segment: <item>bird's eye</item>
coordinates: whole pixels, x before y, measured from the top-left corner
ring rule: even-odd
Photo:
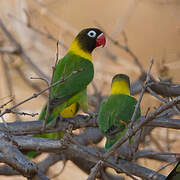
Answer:
[[[96,32],[92,30],[88,32],[88,36],[93,38],[96,37]]]

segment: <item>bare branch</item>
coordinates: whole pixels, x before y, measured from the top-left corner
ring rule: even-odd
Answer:
[[[151,71],[154,60],[152,56],[152,58],[151,61],[150,66],[147,73],[146,80],[144,84],[144,86],[141,91],[140,96],[137,103],[136,104],[134,112],[131,119],[131,123],[129,125],[130,128],[132,128],[134,121],[135,123],[135,119],[139,106],[140,108],[140,104],[142,100],[144,94],[149,81],[150,81],[150,71]]]
[[[11,108],[5,109],[5,111],[0,114],[0,117],[7,113],[11,113],[11,109],[12,110],[23,104],[28,101],[29,101],[34,98],[36,98],[43,93],[48,90],[52,87],[53,87],[59,84],[64,82],[69,79],[72,75],[77,73],[81,71],[82,70],[77,70],[79,71],[74,71],[69,75],[67,77],[60,80],[54,83],[50,86],[44,89],[39,92],[34,94],[30,97],[13,106]]]
[[[84,158],[93,162],[97,162],[99,161],[99,157],[94,149],[90,147],[70,144],[68,146],[61,144],[62,140],[59,141],[57,140],[44,139],[31,137],[23,137],[13,136],[13,140],[21,150],[25,150],[29,149],[33,150],[37,150],[37,148],[42,151],[60,152],[61,151],[65,149],[63,148],[68,148],[63,152],[66,154],[70,157],[76,157],[80,156]],[[144,179],[150,179],[149,176],[155,172],[143,167],[136,164],[134,164],[125,160],[119,160],[119,164],[116,164],[116,159],[112,157],[111,157],[107,160],[103,161],[105,166],[114,168],[116,171],[121,172],[122,169],[125,169],[130,173],[134,175],[138,176],[142,178],[147,177]],[[158,178],[162,179],[163,176],[159,174],[158,173],[154,179],[158,179]],[[102,157],[105,155],[103,154],[100,156]],[[64,142],[67,143],[67,142],[68,141]]]
[[[13,146],[10,140],[9,142],[9,137],[2,133],[0,135],[1,136],[0,151],[3,153],[0,153],[0,161],[5,163],[9,165],[18,171],[23,175],[27,177],[31,177],[35,175],[37,171],[37,167],[36,166],[33,162],[29,162],[22,154],[17,148],[14,144]]]
[[[155,172],[151,170],[138,165],[128,161],[120,159],[117,165],[116,160],[116,159],[112,157],[109,157],[108,160],[99,160],[99,157],[97,157],[96,152],[93,148],[89,147],[85,147],[81,148],[81,146],[73,145],[72,145],[70,149],[67,151],[69,151],[68,154],[72,156],[80,156],[87,160],[89,160],[97,163],[102,162],[104,166],[110,167],[114,169],[118,172],[122,172],[121,170],[123,169],[129,172],[129,173],[142,178],[143,179],[148,180],[148,179],[150,180],[150,176]],[[164,180],[166,178],[162,175],[158,174],[155,178],[154,176],[154,180],[156,179],[160,180],[160,179]],[[103,154],[100,156],[102,157],[105,155]],[[84,148],[86,148],[86,151],[84,151]],[[96,169],[95,170],[96,172]]]
[[[13,99],[10,99],[10,100],[0,106],[0,109],[3,108],[7,105],[13,101]]]
[[[179,96],[180,92],[180,85],[178,84],[170,83],[159,81],[158,82],[156,81],[151,77],[151,81],[152,81],[149,85],[148,87],[156,93],[165,97],[174,97]],[[131,94],[133,95],[137,94],[142,91],[141,90],[143,86],[144,82],[146,79],[146,75],[145,73],[141,75],[140,76],[135,82],[131,83]]]
[[[11,110],[11,113],[25,116],[27,115],[33,117],[34,117],[39,114],[37,113],[31,113],[21,112],[13,110]]]
[[[48,100],[46,108],[46,112],[44,121],[43,130],[43,132],[46,128],[46,125],[48,120],[49,112],[50,114],[50,109],[51,95],[51,88],[49,88]],[[48,86],[52,86],[53,82],[54,75],[56,68],[57,62],[58,64],[59,56],[59,41],[57,41],[56,48],[56,56],[55,63],[54,67],[52,67],[53,70],[50,84],[48,84]],[[61,78],[64,79],[64,78],[65,77]]]
[[[72,118],[65,118],[59,119],[56,127],[55,128],[53,124],[47,127],[45,132],[51,132],[66,131],[71,123],[72,127],[73,125],[73,130],[81,128],[94,127],[98,127],[97,122],[97,115],[91,118],[88,117],[90,116],[84,115],[78,115]],[[10,132],[14,135],[23,135],[38,134],[42,132],[41,130],[43,126],[43,121],[28,121],[24,122],[16,121],[17,122],[7,123]],[[158,118],[154,119],[150,122],[146,124],[146,126],[155,127],[171,128],[176,129],[180,129],[180,120],[178,119],[161,118]],[[4,124],[2,123],[0,123],[0,131],[6,131],[4,128]],[[139,120],[139,122],[146,120],[144,119],[146,118],[142,116]]]

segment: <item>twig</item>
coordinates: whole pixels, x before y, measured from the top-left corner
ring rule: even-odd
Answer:
[[[143,158],[148,158],[161,161],[170,162],[174,161],[176,160],[176,156],[180,155],[180,153],[163,152],[156,152],[152,150],[141,150],[137,151],[134,158],[136,159]]]
[[[131,129],[135,121],[136,116],[138,109],[140,106],[140,104],[141,102],[146,89],[146,87],[147,87],[150,80],[150,72],[154,61],[153,56],[150,63],[150,66],[148,70],[145,82],[140,94],[140,96],[138,102],[136,104],[135,109],[130,122],[131,122],[129,125],[129,126]]]
[[[166,97],[174,97],[179,96],[180,92],[180,88],[179,84],[177,85],[175,85],[171,83],[171,85],[168,83],[157,82],[153,81],[150,85],[149,83],[149,86],[152,90],[158,94],[159,94]]]
[[[31,113],[21,112],[13,110],[9,110],[11,111],[11,113],[25,116],[27,115],[33,117],[34,117],[39,114],[37,113]]]
[[[0,104],[0,109],[4,108],[4,107],[13,101],[13,99],[11,99],[5,103],[1,105]]]
[[[131,131],[133,127],[134,121],[135,123],[137,113],[140,106],[140,104],[142,100],[142,99],[147,87],[148,87],[148,83],[149,83],[151,78],[150,75],[151,77],[150,73],[152,68],[152,66],[154,62],[154,58],[152,57],[151,59],[150,66],[147,73],[146,79],[144,83],[144,87],[143,85],[140,95],[140,96],[137,103],[136,104],[135,109],[131,118],[130,125],[129,123],[127,131]],[[131,151],[132,156],[134,153],[131,147],[132,147],[130,143],[130,139],[129,138],[129,143]],[[136,145],[137,149],[139,145],[138,142],[140,143],[140,141],[136,141],[135,147]],[[139,136],[139,140],[140,138],[142,136]]]
[[[165,97],[174,97],[179,96],[180,92],[180,84],[168,83],[170,82],[155,81],[153,78],[151,83],[149,83],[148,87],[150,87],[155,93]],[[131,94],[133,95],[138,94],[140,93],[143,86],[144,82],[146,79],[146,73],[142,74],[141,74],[139,78],[135,81],[132,83],[131,84]]]
[[[48,100],[46,108],[46,112],[44,121],[43,130],[43,131],[46,129],[46,125],[48,120],[48,118],[50,111],[50,104],[52,95],[51,94],[52,90],[51,92],[51,87],[49,89]],[[54,67],[53,68],[52,67],[53,71],[50,84],[47,86],[51,86],[53,84],[54,75],[56,68],[57,63],[59,59],[59,48],[58,44],[59,46],[59,41],[57,41],[56,48],[56,58]],[[64,77],[63,78],[64,80]]]
[[[30,79],[35,80],[44,80],[42,81],[46,82],[47,85],[49,85],[49,81],[47,79],[40,77],[30,77]]]
[[[167,103],[169,101],[166,99],[161,97],[157,94],[149,87],[146,88],[149,93],[161,101]]]
[[[0,114],[0,117],[7,113],[10,113],[11,111],[12,110],[28,101],[34,98],[36,98],[40,95],[46,91],[50,88],[55,86],[63,82],[64,82],[69,79],[72,75],[77,73],[81,71],[82,70],[77,70],[79,71],[72,71],[72,73],[65,78],[54,83],[50,86],[44,89],[37,93],[35,93],[30,97],[13,106],[11,108],[5,109],[5,111]]]
[[[147,73],[146,79],[144,83],[144,85],[141,91],[140,96],[137,103],[136,102],[135,109],[131,118],[130,124],[128,126],[127,132],[131,131],[133,127],[134,121],[135,123],[137,113],[140,106],[140,104],[141,102],[146,89],[148,86],[148,84],[150,80],[150,71],[151,71],[154,60],[153,57],[151,59],[150,66]],[[131,147],[130,140],[129,138],[129,143],[131,151],[131,154],[134,154]],[[139,143],[138,145],[137,143],[141,141],[136,141],[136,147],[138,148]]]

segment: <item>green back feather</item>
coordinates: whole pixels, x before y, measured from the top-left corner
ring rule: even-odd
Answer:
[[[103,132],[107,139],[105,147],[107,149],[109,148],[118,140],[124,135],[126,129],[126,125],[125,124],[129,123],[133,114],[137,100],[133,97],[128,95],[120,94],[115,94],[117,95],[112,95],[108,97],[108,99],[103,102],[100,108],[99,114],[98,117],[98,124],[101,131]],[[136,117],[136,119],[138,119],[141,113],[140,114],[140,109],[139,107]],[[124,124],[120,122],[122,121],[125,123]]]
[[[90,61],[83,58],[79,56],[69,52],[60,60],[59,61],[56,67],[55,74],[54,72],[53,83],[54,83],[62,79],[67,77],[74,71],[80,71],[75,74],[71,75],[67,80],[60,84],[51,88],[51,91],[50,95],[51,99],[50,106],[50,114],[48,118],[49,122],[53,120],[63,109],[74,103],[79,101],[81,97],[81,93],[86,89],[88,84],[92,81],[94,74],[94,70],[93,65]],[[39,120],[41,120],[45,118],[45,117],[46,108],[44,107],[39,118]]]

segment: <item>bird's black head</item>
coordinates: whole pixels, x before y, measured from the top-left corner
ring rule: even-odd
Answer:
[[[75,39],[76,40],[77,40],[79,45],[81,48],[82,49],[87,52],[91,53],[96,47],[101,46],[105,46],[106,40],[106,39],[103,32],[100,30],[96,28],[86,28],[88,29],[84,29],[81,31],[80,32]]]

